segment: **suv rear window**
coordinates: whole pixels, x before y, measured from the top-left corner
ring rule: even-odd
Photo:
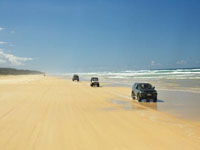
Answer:
[[[98,78],[92,78],[91,81],[98,81]]]
[[[152,88],[151,84],[141,84],[137,86],[141,89],[152,89]]]

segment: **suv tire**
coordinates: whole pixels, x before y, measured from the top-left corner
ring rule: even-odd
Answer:
[[[133,91],[132,90],[131,96],[133,100],[135,99],[135,95]]]
[[[157,102],[157,97],[153,99],[153,102]]]
[[[138,93],[137,99],[140,103],[142,99],[141,98],[139,94]]]

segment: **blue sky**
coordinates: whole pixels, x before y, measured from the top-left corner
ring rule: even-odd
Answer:
[[[84,0],[86,1],[65,0],[0,0],[0,67],[10,67],[31,69],[35,69],[50,72],[76,72],[99,71],[112,71],[138,69],[172,68],[187,67],[200,67],[200,0],[103,0]]]

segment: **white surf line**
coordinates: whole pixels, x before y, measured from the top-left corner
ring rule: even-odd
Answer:
[[[196,93],[200,93],[200,91],[198,91],[194,89],[195,90],[189,89],[177,89],[179,88],[175,89],[170,89],[165,88],[157,90],[160,91],[158,90],[165,91],[174,91],[187,92]],[[115,84],[117,84],[116,88],[117,87],[130,87],[131,89],[132,85],[126,83],[116,82],[112,82],[104,81],[104,83],[108,83],[111,85],[109,86],[115,87]]]

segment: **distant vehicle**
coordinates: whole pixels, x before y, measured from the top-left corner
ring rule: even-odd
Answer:
[[[92,87],[95,86],[99,87],[100,86],[99,81],[100,80],[96,77],[92,77],[91,80],[90,86]]]
[[[155,87],[152,87],[152,85],[148,83],[135,83],[132,88],[132,91],[131,96],[133,99],[137,99],[140,103],[142,100],[142,99],[146,99],[149,103],[150,99],[153,99],[153,102],[157,102],[157,90],[156,92]]]
[[[79,76],[75,74],[76,75],[73,75],[72,81],[76,81],[74,80],[79,81]]]

